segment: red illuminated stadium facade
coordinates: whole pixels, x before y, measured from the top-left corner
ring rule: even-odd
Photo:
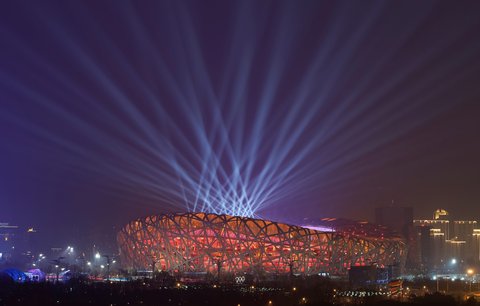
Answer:
[[[284,224],[260,219],[201,213],[181,213],[146,217],[129,223],[119,232],[117,237],[123,263],[128,268],[144,269],[150,267],[154,261],[157,269],[179,272],[208,272],[216,274],[220,265],[221,271],[232,273],[255,273],[260,270],[264,273],[278,274],[293,273],[308,274],[328,273],[332,275],[345,275],[351,265],[366,265],[374,263],[380,265],[403,264],[405,256],[405,243],[401,238],[389,234],[373,226],[363,223],[352,223],[334,226],[334,219],[328,219],[324,222],[330,227],[322,227],[309,228]]]

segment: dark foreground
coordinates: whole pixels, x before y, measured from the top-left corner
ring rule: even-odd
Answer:
[[[480,305],[472,299],[466,301],[456,300],[452,297],[438,294],[427,295],[423,297],[413,297],[400,301],[375,297],[347,301],[335,299],[332,289],[326,287],[308,288],[287,288],[216,286],[190,286],[178,285],[171,287],[162,287],[157,285],[141,282],[117,283],[113,284],[101,283],[72,283],[66,284],[40,283],[22,284],[1,284],[0,289],[0,305],[87,305],[185,305],[222,305],[243,306],[264,305],[269,306],[280,305],[370,305]]]

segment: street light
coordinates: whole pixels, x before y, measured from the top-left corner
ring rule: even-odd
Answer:
[[[469,289],[470,293],[472,291],[472,287],[473,277],[475,271],[474,270],[470,268],[470,269],[467,270],[467,274],[470,278]]]
[[[439,279],[438,275],[434,275],[436,276],[433,276],[433,280],[436,280],[436,291],[439,292],[439,281],[440,277]]]
[[[110,268],[111,262],[112,260],[110,255],[104,255],[102,256],[106,258],[107,272],[107,281],[111,280],[110,279]]]
[[[58,283],[59,279],[59,268],[62,263],[62,259],[63,261],[64,257],[59,257],[56,259],[51,261],[52,264],[54,264],[56,271],[56,283]]]
[[[95,259],[100,259],[101,257],[100,253],[98,251],[95,255]]]

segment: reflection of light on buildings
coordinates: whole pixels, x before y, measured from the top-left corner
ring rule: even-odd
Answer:
[[[448,220],[414,220],[413,223],[415,227],[423,226],[424,227],[428,227],[434,229],[439,230],[439,232],[443,233],[446,239],[450,239],[450,221]]]
[[[464,259],[466,256],[466,241],[453,239],[451,240],[445,240],[446,248],[445,252],[447,256],[447,258],[457,258]]]
[[[444,249],[445,245],[444,244],[446,239],[445,238],[445,233],[441,231],[442,230],[437,228],[434,228],[430,229],[430,237],[433,237],[431,250],[432,252],[432,258],[434,263],[437,264],[441,262],[446,259],[445,258],[444,253],[445,253]]]
[[[464,240],[467,241],[471,239],[475,228],[477,227],[477,221],[453,221],[453,233],[455,238],[460,240]]]
[[[474,258],[480,262],[480,229],[474,229],[472,236],[472,249],[474,257]]]
[[[335,232],[335,229],[330,227],[319,226],[307,225],[302,225],[302,227],[318,231],[329,232]]]
[[[478,222],[473,220],[448,220],[449,213],[443,209],[437,209],[434,213],[434,220],[413,220],[415,228],[419,253],[418,257],[423,265],[430,269],[447,268],[447,264],[451,258],[457,258],[460,264],[464,264],[468,263],[477,265],[480,264],[480,229],[478,229]]]

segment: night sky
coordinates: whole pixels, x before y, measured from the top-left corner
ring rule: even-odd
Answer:
[[[374,207],[388,205],[414,206],[416,217],[430,217],[434,208],[446,208],[455,218],[480,218],[480,2],[476,1],[131,1],[3,1],[0,7],[0,222],[37,226],[44,233],[56,233],[54,241],[82,240],[150,213],[205,210],[253,215],[286,221],[304,216],[372,219]]]

